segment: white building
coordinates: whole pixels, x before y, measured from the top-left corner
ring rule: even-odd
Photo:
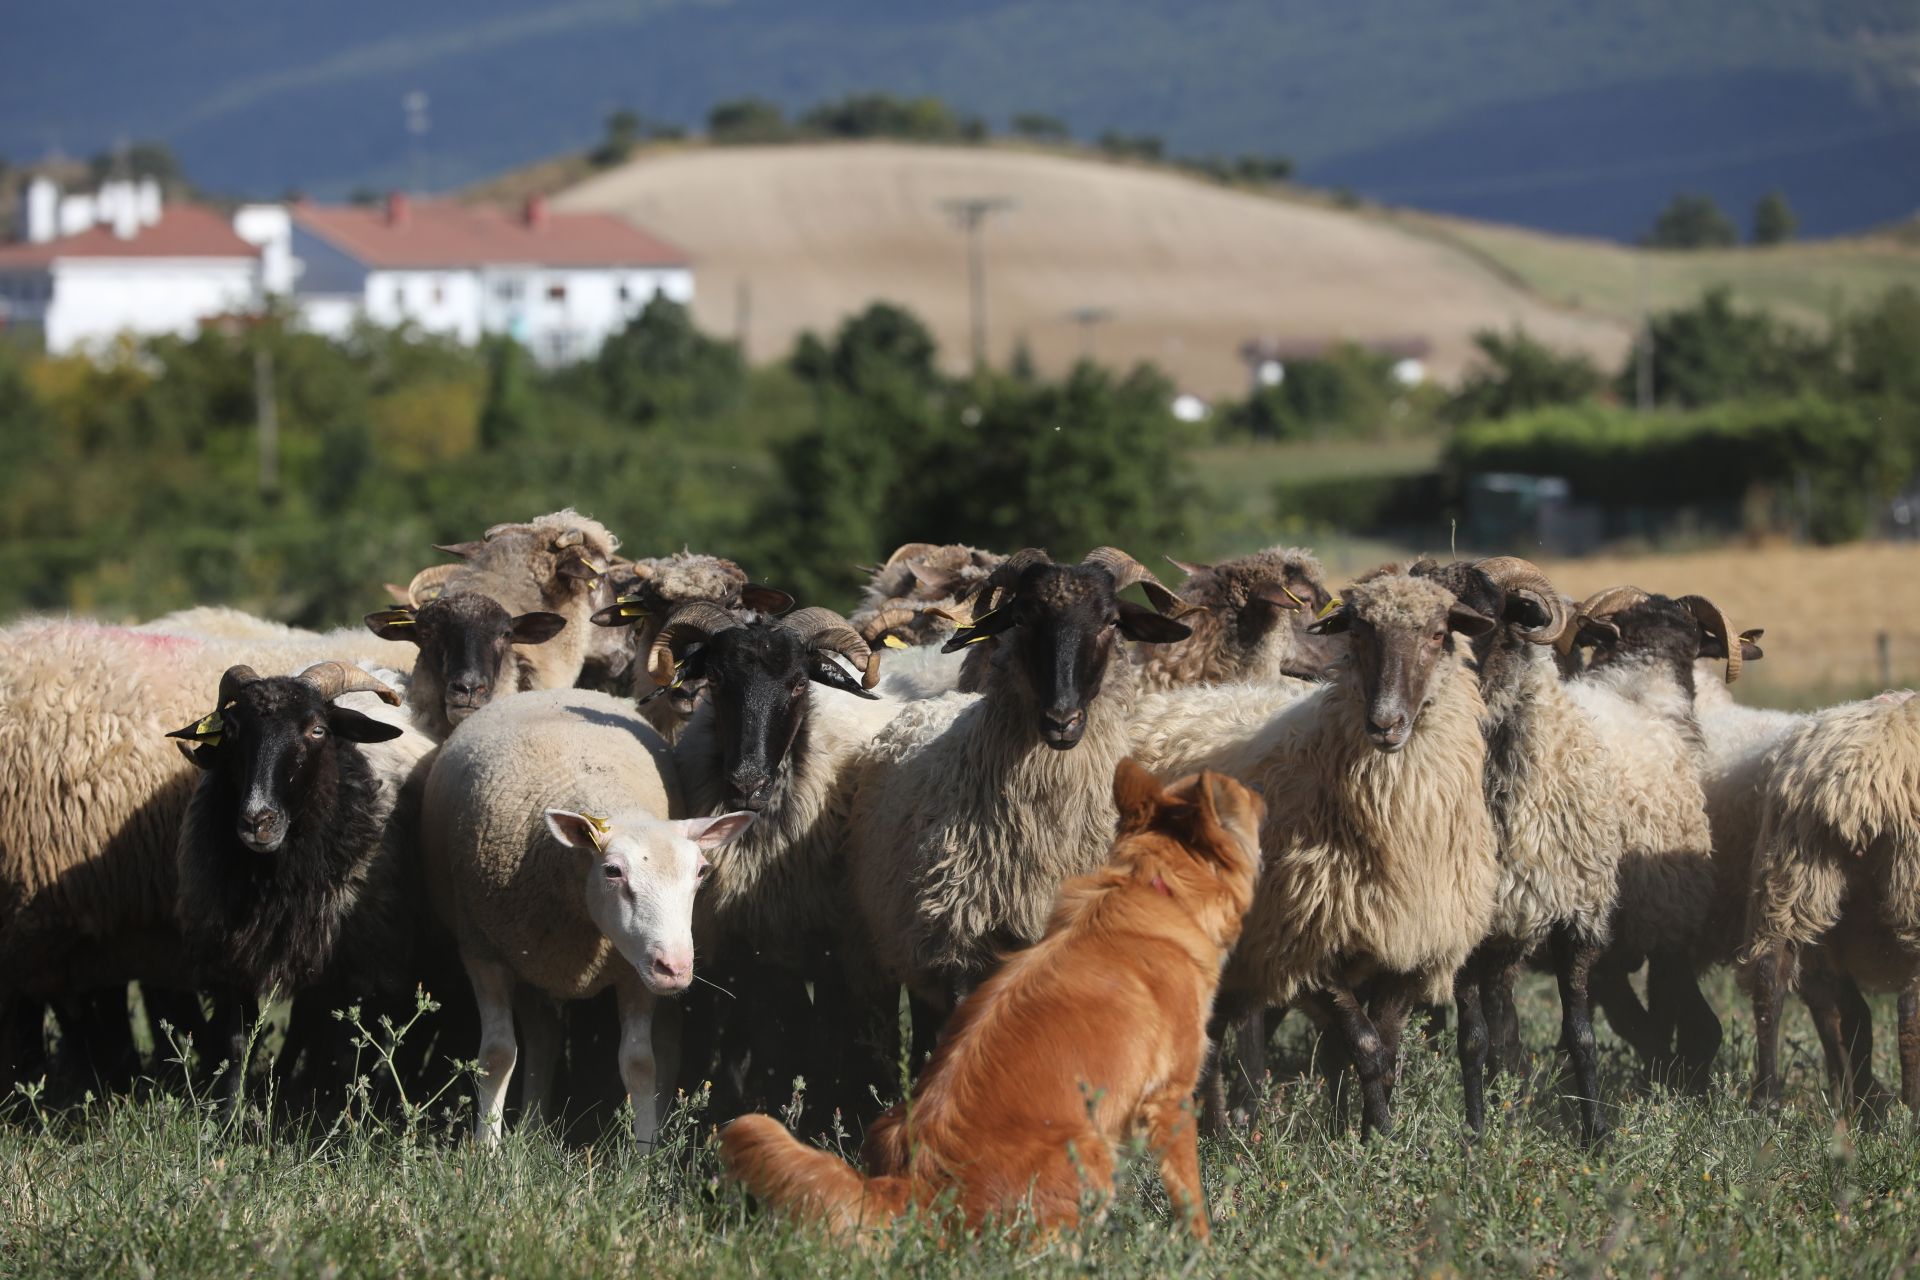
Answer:
[[[408,323],[473,344],[486,334],[512,334],[543,363],[557,364],[590,356],[658,293],[682,305],[692,300],[694,278],[682,252],[610,214],[553,214],[537,196],[517,216],[489,208],[393,196],[381,207],[292,205],[291,257],[296,264],[295,298],[308,326],[321,333],[342,334],[361,316],[384,327]]]
[[[0,246],[0,324],[38,329],[48,351],[58,354],[104,345],[119,335],[191,334],[207,316],[257,310],[263,298],[262,252],[218,212],[190,204],[163,205],[157,182],[110,181],[94,193],[63,195],[51,181],[39,177],[29,184],[22,210],[21,240]],[[241,210],[258,222],[274,209]]]
[[[692,270],[679,250],[609,214],[551,214],[537,197],[517,216],[487,208],[391,196],[384,207],[244,205],[230,219],[204,206],[164,203],[152,180],[109,182],[93,193],[65,195],[41,177],[27,187],[19,242],[0,246],[0,325],[36,328],[53,354],[105,346],[119,335],[189,334],[210,317],[259,311],[270,297],[290,297],[308,329],[342,337],[360,317],[387,328],[407,323],[472,344],[487,334],[512,334],[546,364],[589,357],[657,293],[684,304],[693,298]]]

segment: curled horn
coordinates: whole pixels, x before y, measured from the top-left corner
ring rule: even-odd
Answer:
[[[902,561],[917,561],[943,549],[937,544],[918,542],[902,544],[887,559],[881,567],[890,567]]]
[[[664,688],[672,684],[679,649],[692,642],[706,639],[740,624],[739,619],[728,611],[708,601],[694,601],[683,605],[674,612],[655,637],[648,653],[647,669],[655,684]]]
[[[328,661],[314,664],[301,672],[299,678],[315,688],[325,700],[330,702],[347,693],[363,691],[373,693],[390,705],[398,706],[402,702],[400,695],[384,682],[355,666],[339,661]]]
[[[483,541],[490,541],[505,531],[516,527],[515,522],[501,522],[491,526],[483,533]]]
[[[442,564],[428,567],[415,574],[406,590],[407,599],[403,602],[419,608],[442,595],[451,579],[466,568],[460,564]]]
[[[1725,612],[1705,597],[1697,595],[1688,595],[1680,598],[1679,602],[1688,608],[1706,634],[1722,640],[1726,655],[1725,682],[1730,684],[1739,678],[1743,664],[1741,635],[1733,627]]]
[[[235,700],[241,687],[260,679],[259,675],[252,667],[244,665],[236,665],[227,669],[223,674],[219,684],[217,709],[226,707]]]
[[[1001,606],[1027,570],[1036,565],[1053,563],[1044,549],[1029,547],[1015,552],[1004,560],[977,584],[963,590],[957,598],[963,600],[971,598],[974,602],[974,615],[977,620]]]
[[[585,532],[578,528],[569,528],[560,533],[555,539],[553,545],[554,550],[562,550],[583,545],[585,540]]]
[[[1159,612],[1168,614],[1181,604],[1179,597],[1158,580],[1141,562],[1117,548],[1102,546],[1094,549],[1087,554],[1081,563],[1107,569],[1113,577],[1116,593],[1136,584],[1141,584]]]
[[[1537,566],[1519,557],[1501,556],[1478,560],[1475,565],[1505,591],[1526,595],[1540,605],[1548,615],[1548,621],[1537,627],[1517,629],[1520,636],[1530,642],[1543,645],[1555,643],[1572,622],[1572,613],[1558,590]]]
[[[911,625],[920,615],[919,610],[901,605],[891,604],[878,608],[862,620],[861,626],[857,629],[869,646],[879,643],[882,636],[891,629]]]
[[[848,658],[862,673],[862,688],[872,689],[879,681],[880,654],[870,650],[867,643],[845,618],[829,609],[816,606],[800,610],[781,620],[780,625],[794,632],[811,648],[832,650]]]
[[[1578,609],[1578,617],[1604,618],[1649,599],[1649,593],[1635,586],[1623,585],[1604,589],[1587,598]]]

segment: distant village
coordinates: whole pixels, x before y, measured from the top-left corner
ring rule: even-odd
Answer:
[[[591,356],[657,294],[685,305],[694,295],[693,269],[681,250],[611,214],[555,212],[537,195],[515,211],[393,193],[380,205],[244,204],[228,215],[205,205],[167,200],[154,178],[107,180],[91,191],[64,191],[53,179],[38,175],[25,187],[14,241],[0,245],[0,329],[31,327],[53,355],[102,348],[121,335],[190,334],[212,318],[256,316],[272,306],[290,308],[308,330],[342,337],[361,320],[390,328],[406,324],[471,345],[495,333],[515,337],[543,364],[559,365]]]

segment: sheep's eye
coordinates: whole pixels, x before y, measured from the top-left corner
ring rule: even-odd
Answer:
[[[602,865],[603,876],[610,881],[618,881],[624,878],[623,870],[616,864],[607,862]]]
[[[1446,637],[1446,632],[1443,630],[1434,632],[1430,638],[1432,643],[1437,644],[1443,643]]]
[[[327,735],[327,727],[323,724],[318,724],[309,729],[308,736],[311,740],[318,741],[324,739]]]

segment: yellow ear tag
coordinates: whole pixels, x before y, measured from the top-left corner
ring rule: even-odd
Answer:
[[[1343,602],[1338,596],[1330,598],[1329,602],[1316,616],[1316,621],[1326,618],[1342,606]]]
[[[223,715],[217,710],[205,717],[195,725],[193,736],[198,741],[208,745],[219,745],[224,728]]]
[[[886,648],[903,650],[910,647],[896,635],[888,634],[882,638],[881,644]]]
[[[581,814],[582,818],[588,823],[590,836],[597,850],[605,851],[607,841],[610,836],[610,823],[608,818],[589,814]]]
[[[622,605],[618,610],[618,616],[624,618],[633,618],[641,615],[646,611],[636,606]]]
[[[1307,602],[1292,592],[1290,588],[1285,585],[1285,583],[1281,583],[1281,589],[1287,598],[1303,608],[1307,607]]]
[[[387,620],[384,625],[389,626],[408,626],[415,625],[415,619],[409,615],[407,616],[397,617]]]

